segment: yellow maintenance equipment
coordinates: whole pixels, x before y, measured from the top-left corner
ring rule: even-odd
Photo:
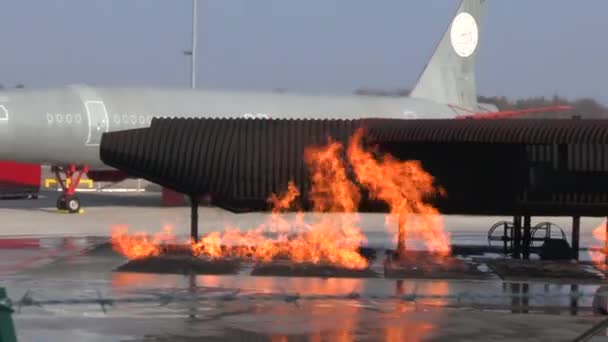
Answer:
[[[57,186],[57,180],[53,178],[46,178],[44,184],[45,188],[49,188],[52,184],[53,185]],[[93,180],[89,179],[81,179],[79,184],[86,185],[90,189],[94,188],[94,184]],[[71,183],[71,179],[67,178],[69,179],[66,179],[66,186],[69,187]]]

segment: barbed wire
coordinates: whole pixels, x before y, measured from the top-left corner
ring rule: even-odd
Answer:
[[[198,293],[190,289],[176,289],[168,294],[164,288],[163,292],[127,297],[104,297],[100,290],[95,290],[96,297],[84,298],[46,299],[36,299],[33,291],[27,290],[23,296],[17,300],[7,298],[0,304],[13,309],[17,313],[21,313],[23,307],[37,307],[41,308],[57,305],[99,305],[101,310],[106,314],[108,308],[124,304],[156,304],[161,307],[174,303],[251,301],[264,302],[282,302],[298,306],[302,302],[318,301],[347,300],[363,302],[391,301],[421,304],[428,300],[440,300],[445,301],[444,305],[491,305],[510,300],[536,300],[543,301],[559,299],[581,300],[586,299],[604,299],[608,304],[608,291],[600,291],[593,293],[574,291],[567,293],[562,292],[508,293],[480,293],[467,291],[453,294],[426,294],[415,291],[396,295],[384,295],[364,294],[356,292],[332,295],[322,294],[278,293],[248,293],[238,289]]]

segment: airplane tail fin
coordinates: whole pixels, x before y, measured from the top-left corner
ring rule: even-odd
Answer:
[[[475,74],[475,60],[479,39],[479,25],[482,19],[486,0],[463,0],[447,30],[418,80],[410,95],[414,98],[419,98],[452,105],[466,109],[476,110],[478,106],[477,101]]]

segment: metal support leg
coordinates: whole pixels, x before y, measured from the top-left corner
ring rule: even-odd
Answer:
[[[506,222],[503,226],[504,231],[503,232],[503,252],[505,256],[507,255],[509,250],[508,246],[509,240],[508,242],[509,233],[511,233],[511,238],[513,232],[509,232],[508,230],[509,228],[507,223]]]
[[[573,217],[572,228],[572,236],[571,240],[572,244],[572,255],[575,260],[579,260],[580,238],[580,218],[579,216],[575,216]]]
[[[525,215],[524,217],[523,232],[523,259],[528,260],[529,260],[530,253],[531,233],[531,218],[529,215]]]
[[[521,248],[521,229],[522,223],[521,216],[515,216],[514,218],[514,222],[512,238],[513,239],[512,244],[513,242],[513,257],[514,259],[518,259],[520,258]]]
[[[191,208],[191,237],[192,241],[198,242],[199,240],[198,227],[198,200],[195,196],[191,196],[190,198]]]
[[[398,222],[398,234],[397,257],[400,259],[405,256],[406,248],[405,242],[406,236],[405,218],[402,216],[400,216]]]

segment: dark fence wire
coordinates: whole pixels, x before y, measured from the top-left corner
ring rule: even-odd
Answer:
[[[36,299],[33,291],[28,290],[21,298],[14,300],[9,298],[0,304],[13,309],[19,314],[23,308],[33,306],[43,308],[47,306],[62,305],[98,305],[105,314],[108,307],[118,306],[122,304],[157,304],[162,307],[172,303],[208,302],[230,302],[234,301],[281,302],[297,304],[300,302],[313,301],[352,300],[363,302],[389,301],[408,302],[418,304],[425,304],[423,300],[444,300],[449,302],[444,306],[471,306],[482,305],[503,300],[543,300],[568,299],[572,300],[591,299],[603,299],[608,301],[608,292],[587,293],[579,291],[564,292],[488,294],[469,292],[442,295],[434,294],[422,294],[415,291],[397,295],[369,295],[352,292],[347,294],[329,295],[317,295],[313,294],[303,295],[296,293],[242,293],[239,289],[212,294],[206,293],[194,293],[186,289],[169,293],[164,293],[118,298],[104,297],[98,289],[95,297],[88,298],[44,299]],[[541,306],[534,306],[528,305],[529,309],[544,308]]]

